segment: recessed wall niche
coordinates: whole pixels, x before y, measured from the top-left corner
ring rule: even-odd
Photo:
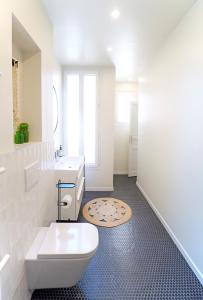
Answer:
[[[31,142],[42,141],[42,134],[41,89],[41,52],[39,48],[22,25],[13,14],[12,19],[12,69],[13,91],[13,120],[14,134],[20,123],[24,123],[24,122],[29,124],[29,141]]]

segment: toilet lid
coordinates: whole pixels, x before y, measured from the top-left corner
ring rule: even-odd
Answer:
[[[97,228],[93,225],[88,223],[52,223],[48,229],[44,240],[38,252],[38,258],[40,259],[44,258],[49,259],[54,258],[58,259],[63,258],[84,258],[90,256],[97,249],[99,240]]]

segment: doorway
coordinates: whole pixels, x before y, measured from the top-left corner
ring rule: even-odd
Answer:
[[[115,117],[114,152],[114,174],[121,175],[127,175],[130,177],[137,175],[137,154],[138,132],[138,114],[137,91],[137,83],[117,83],[116,88],[116,94]]]

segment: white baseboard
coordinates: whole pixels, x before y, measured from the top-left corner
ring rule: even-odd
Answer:
[[[145,192],[139,183],[138,181],[136,184],[138,188],[145,198],[163,225],[175,244],[187,262],[190,267],[193,271],[196,276],[202,285],[203,285],[203,275],[191,258],[178,239],[170,227],[161,215],[157,208],[155,207],[153,203],[149,197]]]
[[[114,191],[114,187],[86,187],[86,189],[84,190],[89,191],[105,191],[103,192],[108,191]]]
[[[121,170],[123,171],[119,170],[115,170],[114,173],[114,175],[128,175],[128,170]]]

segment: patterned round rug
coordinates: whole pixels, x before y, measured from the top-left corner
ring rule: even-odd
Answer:
[[[93,224],[100,226],[108,227],[112,227],[120,225],[127,222],[131,218],[132,214],[132,211],[130,207],[124,202],[118,199],[112,198],[95,198],[84,205],[83,210],[83,215],[86,220]]]

